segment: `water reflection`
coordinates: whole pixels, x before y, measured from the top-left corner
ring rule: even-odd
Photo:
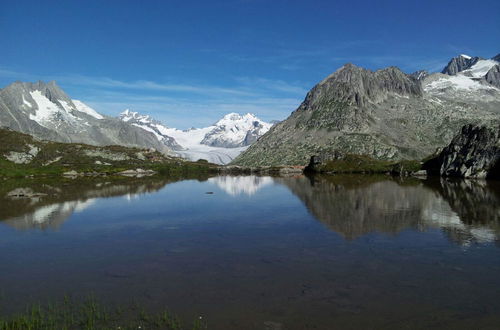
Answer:
[[[207,181],[217,184],[216,185],[230,195],[234,196],[243,194],[251,196],[261,189],[273,183],[273,179],[270,177],[264,177],[252,175],[247,176],[222,176],[211,178]]]
[[[136,198],[142,194],[155,192],[162,188],[168,183],[176,180],[142,178],[129,178],[124,180],[99,182],[90,179],[72,180],[61,182],[55,182],[45,183],[33,181],[27,181],[20,183],[21,187],[11,188],[5,187],[0,193],[0,219],[5,224],[20,230],[37,229],[58,229],[73,213],[83,211],[96,202],[97,199],[122,195],[129,199]]]
[[[374,176],[344,175],[346,176],[282,177],[277,178],[253,176],[221,176],[208,179],[208,183],[215,184],[227,194],[227,199],[243,194],[252,196],[274,183],[287,187],[307,208],[314,217],[349,241],[373,232],[379,232],[394,235],[409,229],[419,231],[439,229],[452,241],[464,246],[476,243],[498,242],[500,234],[500,196],[498,183],[488,183],[484,181],[470,181],[428,180],[408,179],[400,181],[383,176]],[[68,181],[61,184],[53,183],[24,183],[19,187],[4,188],[0,195],[0,218],[2,223],[21,230],[34,229],[56,229],[74,213],[84,211],[101,197],[124,196],[129,202],[142,194],[156,192],[169,183],[179,180],[155,179],[128,179],[116,182],[96,182],[89,180]]]
[[[401,181],[392,180],[385,177],[369,176],[314,176],[316,177],[286,178],[275,178],[276,181],[288,187],[306,206],[316,218],[347,239],[351,240],[372,232],[381,232],[395,235],[403,230],[412,229],[421,231],[438,228],[443,230],[451,240],[465,246],[475,242],[482,243],[497,241],[499,237],[500,195],[496,185],[478,181],[449,181],[443,179],[439,181],[423,181],[416,179]]]

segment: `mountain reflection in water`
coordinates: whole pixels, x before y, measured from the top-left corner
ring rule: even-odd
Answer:
[[[259,194],[259,190],[274,184],[287,187],[293,194],[299,198],[315,218],[346,239],[352,240],[372,232],[378,232],[396,235],[400,232],[409,229],[420,231],[440,228],[451,241],[466,246],[472,243],[498,242],[500,232],[500,190],[497,182],[436,179],[432,180],[421,180],[412,178],[397,180],[383,176],[340,175],[332,176],[261,177],[257,176],[221,176],[209,178],[207,183],[216,185],[230,196]],[[36,229],[56,229],[74,213],[83,211],[100,198],[123,196],[129,200],[142,194],[154,193],[175,180],[147,179],[130,179],[126,181],[108,182],[78,181],[61,184],[36,184],[14,188],[6,192],[1,197],[0,218],[2,223],[21,230]]]
[[[384,177],[354,176],[321,176],[293,178],[279,178],[274,180],[287,186],[306,206],[316,218],[347,239],[354,239],[371,232],[381,232],[395,235],[402,230],[411,229],[422,231],[434,228],[441,228],[452,241],[464,245],[474,242],[481,243],[498,241],[500,230],[500,196],[497,182],[489,183],[485,181],[450,181],[445,179],[425,181],[411,178],[401,181],[392,180]]]
[[[128,178],[117,182],[111,181],[95,181],[90,179],[72,180],[62,182],[40,183],[36,181],[30,182],[23,182],[21,186],[9,190],[0,195],[0,217],[1,223],[8,225],[20,230],[37,229],[58,229],[73,213],[82,211],[93,204],[100,198],[123,196],[130,200],[142,194],[152,193],[159,190],[173,180],[144,178]]]

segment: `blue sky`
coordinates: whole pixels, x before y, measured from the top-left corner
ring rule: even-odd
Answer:
[[[407,72],[423,69],[439,71],[450,58],[461,53],[486,57],[492,57],[500,52],[500,1],[311,1],[258,0],[162,1],[49,1],[18,1],[0,1],[0,86],[5,86],[13,81],[55,80],[72,98],[80,99],[104,114],[116,115],[126,107],[153,115],[169,126],[183,128],[208,125],[227,112],[253,112],[264,120],[283,119],[300,104],[308,90],[316,83],[346,62],[373,69],[394,65]]]

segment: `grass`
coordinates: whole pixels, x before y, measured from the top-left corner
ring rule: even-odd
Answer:
[[[0,315],[0,330],[69,329],[155,329],[178,330],[189,329],[196,330],[207,329],[206,323],[200,318],[195,320],[189,325],[182,324],[181,320],[167,310],[157,313],[150,313],[134,304],[126,307],[121,306],[113,309],[107,308],[101,304],[92,295],[82,301],[78,302],[67,296],[58,304],[48,304],[44,306],[38,304],[30,306],[25,312],[6,317]]]
[[[322,173],[386,173],[398,174],[408,172],[415,172],[421,169],[422,165],[420,161],[412,160],[405,160],[397,162],[391,161],[377,160],[365,155],[360,155],[348,154],[340,159],[330,160],[315,168],[314,171]]]

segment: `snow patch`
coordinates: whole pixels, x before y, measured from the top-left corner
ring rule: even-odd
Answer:
[[[478,62],[468,69],[461,72],[461,74],[465,75],[469,75],[476,78],[480,78],[486,75],[489,70],[494,66],[498,64],[498,62],[494,60],[479,60]]]
[[[150,127],[145,125],[141,125],[136,123],[133,123],[132,125],[140,128],[149,132],[153,133],[158,140],[159,142],[163,141],[164,137],[156,132],[153,128]]]
[[[480,82],[461,74],[458,74],[454,76],[443,76],[431,82],[424,86],[425,91],[439,90],[448,88],[452,88],[462,90],[472,91],[481,90],[495,90],[495,87],[482,84]]]
[[[104,117],[96,111],[82,102],[78,100],[72,100],[72,101],[75,106],[77,111],[84,113],[93,117],[97,119],[103,119]]]
[[[42,125],[44,123],[51,120],[54,115],[60,112],[59,107],[53,103],[41,93],[42,92],[37,90],[30,93],[38,108],[35,112],[35,115],[30,114],[30,119],[35,121]]]
[[[468,60],[470,60],[472,57],[465,54],[460,54],[460,56]]]
[[[34,107],[32,105],[32,104],[25,99],[24,94],[22,97],[23,103],[24,105],[30,108]]]
[[[75,109],[72,107],[66,102],[62,100],[58,100],[58,101],[66,112],[70,113]]]

